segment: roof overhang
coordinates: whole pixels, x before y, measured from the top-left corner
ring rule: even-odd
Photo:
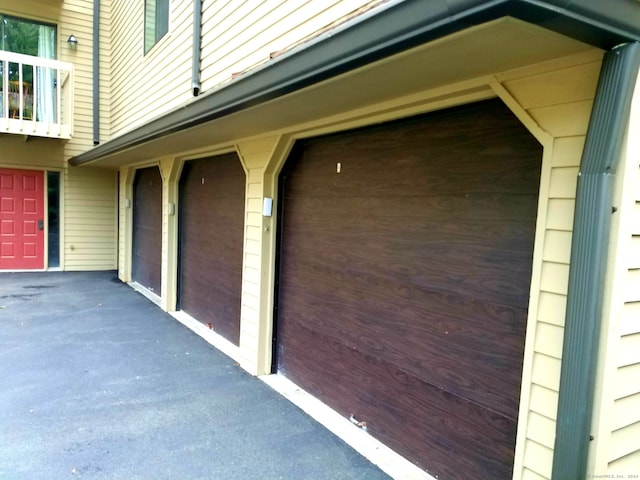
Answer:
[[[640,5],[634,0],[581,0],[580,5],[568,0],[406,0],[388,3],[286,53],[216,89],[201,96],[166,114],[71,159],[69,164],[113,167],[179,153],[187,145],[193,149],[275,130],[370,103],[472,77],[544,61],[595,47],[606,50],[623,43],[640,40]]]

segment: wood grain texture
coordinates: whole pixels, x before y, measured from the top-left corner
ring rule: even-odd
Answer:
[[[155,166],[137,170],[134,181],[133,190],[133,253],[132,266],[133,280],[157,294],[161,295],[162,238],[162,181],[160,170]]]
[[[243,230],[244,224],[245,174],[236,155],[230,154],[222,156],[191,161],[186,163],[181,179],[180,185],[179,300],[179,307],[201,322],[209,325],[218,333],[235,344],[239,345]]]
[[[484,478],[511,479],[530,283],[542,148],[500,101],[492,100],[405,120],[306,141],[297,146],[284,171],[278,302],[278,370],[345,415],[367,421],[369,432],[433,474],[450,479]]]

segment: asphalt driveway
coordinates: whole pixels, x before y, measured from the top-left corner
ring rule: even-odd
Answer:
[[[51,272],[43,273],[0,273],[0,480],[123,479],[203,479],[240,480],[262,479],[375,480],[389,477],[308,416],[259,380],[242,371],[237,365],[135,291],[118,281],[114,272]]]

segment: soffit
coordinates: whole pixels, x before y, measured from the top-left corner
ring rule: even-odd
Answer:
[[[213,146],[232,145],[236,140],[270,133],[296,133],[296,126],[322,118],[334,116],[369,105],[457,82],[518,68],[589,50],[593,47],[551,31],[513,18],[507,17],[448,36],[278,98],[176,133],[168,134],[145,143],[104,157],[97,162],[88,163],[96,166],[113,167],[176,155]]]

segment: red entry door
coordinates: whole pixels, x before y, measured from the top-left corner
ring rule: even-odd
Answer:
[[[44,172],[40,171],[5,169],[0,169],[0,270],[31,269],[44,269]]]

